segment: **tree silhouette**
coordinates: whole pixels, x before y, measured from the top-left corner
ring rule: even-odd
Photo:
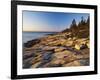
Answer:
[[[77,27],[76,20],[74,18],[72,21],[71,28],[76,28]]]
[[[72,37],[73,36],[77,35],[77,29],[76,31],[77,27],[76,20],[74,19],[73,18],[72,23],[70,27],[72,33]]]
[[[73,19],[69,29],[68,28],[62,31],[63,32],[71,32],[71,36],[73,37],[84,38],[89,37],[89,29],[90,23],[90,19],[89,15],[87,19],[83,19],[85,18],[82,16],[80,21],[79,22],[77,26],[76,21],[77,20]]]
[[[85,25],[86,23],[86,21],[82,15],[81,20],[81,25]]]

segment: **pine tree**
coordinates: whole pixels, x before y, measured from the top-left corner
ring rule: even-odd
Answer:
[[[78,31],[77,33],[77,26],[75,18],[74,20],[73,18],[72,23],[70,27],[72,34],[73,37],[77,35]]]
[[[81,25],[85,25],[86,23],[86,21],[82,15],[81,20]]]
[[[77,26],[75,18],[74,20],[73,18],[72,23],[70,28],[76,28]]]

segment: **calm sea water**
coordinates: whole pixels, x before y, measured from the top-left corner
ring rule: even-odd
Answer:
[[[47,34],[54,34],[56,32],[23,32],[22,36],[23,38],[23,43],[26,43],[28,41],[39,38],[47,36]]]

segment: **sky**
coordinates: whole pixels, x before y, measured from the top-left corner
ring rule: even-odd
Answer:
[[[45,12],[31,11],[23,11],[23,31],[33,31],[48,32],[59,32],[65,29],[70,27],[71,24],[73,19],[75,19],[77,23],[80,21],[82,16],[85,18],[83,19],[87,19],[89,15],[90,14],[84,13],[69,13],[65,12],[67,13],[61,12]]]

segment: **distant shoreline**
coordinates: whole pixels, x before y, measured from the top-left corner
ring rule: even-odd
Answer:
[[[21,33],[23,34],[23,43],[27,43],[27,42],[32,40],[41,38],[47,36],[52,35],[50,36],[57,34],[59,32],[25,32]]]

